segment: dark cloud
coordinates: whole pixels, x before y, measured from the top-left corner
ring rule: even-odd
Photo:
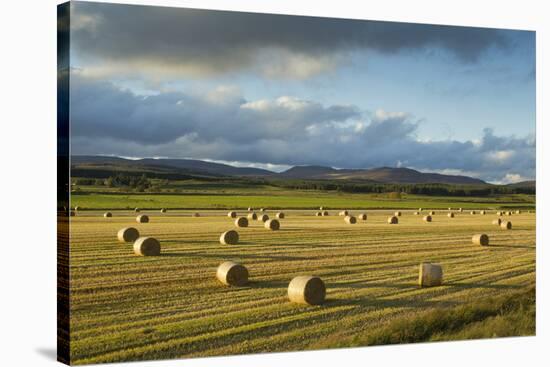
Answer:
[[[535,137],[499,137],[490,129],[485,129],[479,142],[439,141],[420,141],[416,136],[418,122],[407,113],[379,111],[364,114],[355,106],[324,106],[316,102],[284,96],[274,100],[247,101],[233,88],[219,88],[203,95],[184,93],[161,93],[155,96],[143,97],[118,88],[109,83],[84,78],[75,73],[71,80],[71,116],[73,143],[72,154],[109,154],[140,157],[149,156],[180,157],[289,165],[317,164],[345,168],[363,168],[381,166],[406,166],[423,170],[467,174],[493,181],[515,180],[535,177]]]
[[[243,143],[259,139],[288,139],[293,136],[298,138],[307,133],[307,129],[310,125],[344,121],[360,117],[360,111],[354,106],[336,105],[325,107],[316,102],[287,97],[281,97],[275,100],[263,100],[248,102],[235,89],[220,87],[204,95],[172,92],[149,96],[138,96],[127,90],[119,89],[109,82],[80,77],[77,71],[72,73],[71,80],[71,114],[73,135],[97,138],[110,138],[146,144],[159,144],[172,142],[185,135],[193,134],[202,141],[211,141],[221,136],[226,136],[234,143]]]
[[[153,71],[159,78],[163,73],[204,74],[221,73],[258,68],[258,72],[269,74],[275,71],[278,77],[287,72],[288,76],[307,77],[332,67],[349,51],[360,49],[369,49],[387,53],[436,47],[446,50],[464,62],[474,62],[490,47],[504,47],[509,45],[509,34],[504,30],[481,28],[429,25],[405,23],[291,16],[144,6],[77,2],[73,4],[72,31],[72,45],[80,62],[95,68],[97,73],[120,72],[125,65],[127,70]],[[270,55],[269,50],[276,50],[276,56]]]

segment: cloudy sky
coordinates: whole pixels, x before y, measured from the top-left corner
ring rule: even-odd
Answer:
[[[73,2],[71,20],[71,112],[72,154],[94,154],[141,157],[197,158],[281,170],[293,165],[324,165],[338,168],[409,167],[424,171],[468,175],[499,184],[535,178],[535,32],[335,19]]]

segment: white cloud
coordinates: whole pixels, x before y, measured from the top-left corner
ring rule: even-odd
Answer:
[[[408,113],[402,112],[396,112],[386,111],[382,109],[379,109],[375,111],[373,120],[378,121],[383,121],[393,119],[402,120],[407,118],[410,117]]]
[[[459,175],[468,176],[476,178],[481,178],[479,172],[465,170],[459,169],[448,168],[444,169],[438,169],[428,171],[431,173],[435,173],[447,175]],[[416,167],[410,167],[414,169]]]
[[[520,182],[529,180],[528,178],[524,177],[520,174],[514,173],[508,173],[500,180],[495,182],[495,183],[504,184],[508,184]]]
[[[258,50],[257,60],[255,64],[259,74],[272,79],[307,79],[316,75],[328,72],[334,71],[340,63],[341,57],[330,55],[312,55],[296,52],[291,52],[282,48],[277,48],[273,49],[262,49]]]
[[[211,103],[221,105],[242,103],[243,99],[241,90],[237,87],[229,85],[222,85],[224,86],[219,86],[206,94],[206,100]]]
[[[257,168],[264,169],[275,172],[282,172],[292,167],[293,166],[287,165],[281,165],[266,163],[261,163],[245,161],[227,161],[223,160],[201,159],[206,161],[218,163],[227,164],[237,167]]]
[[[494,151],[487,153],[486,158],[492,162],[495,163],[500,164],[504,164],[515,155],[515,151],[511,150],[500,150],[498,151]]]
[[[178,92],[165,92],[143,98],[104,82],[87,79],[76,73],[72,78],[72,112],[73,153],[78,154],[111,154],[127,156],[140,156],[193,157],[260,165],[288,166],[313,164],[345,168],[366,168],[380,166],[406,166],[433,172],[465,174],[491,181],[508,182],[535,176],[535,141],[531,135],[522,138],[497,136],[489,129],[484,129],[479,142],[446,140],[420,141],[416,135],[418,123],[409,113],[379,110],[371,114],[363,113],[355,106],[333,105],[327,106],[320,103],[291,96],[284,96],[271,100],[247,101],[235,87],[223,86],[203,94]]]

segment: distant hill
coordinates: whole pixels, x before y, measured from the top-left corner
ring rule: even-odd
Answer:
[[[165,166],[203,172],[217,175],[232,176],[258,176],[273,175],[272,171],[262,169],[247,167],[237,167],[226,164],[217,163],[199,160],[181,159],[144,159],[137,161],[144,164]]]
[[[429,183],[458,184],[486,184],[484,181],[466,176],[448,175],[433,173],[424,173],[408,168],[397,168],[383,167],[363,170],[359,169],[345,169],[339,170],[328,167],[316,166],[295,166],[277,176],[282,177],[308,179],[330,179],[353,180],[362,180],[373,181],[383,183]]]
[[[532,180],[528,181],[523,181],[506,185],[507,186],[514,188],[536,188],[536,182],[535,180]]]
[[[276,175],[279,177],[289,178],[310,179],[323,179],[339,171],[330,167],[318,166],[295,166],[285,171]]]
[[[200,160],[180,159],[155,159],[151,158],[139,159],[127,159],[116,157],[92,156],[73,156],[71,159],[71,166],[75,169],[80,169],[84,168],[91,169],[103,169],[110,166],[117,166],[122,168],[126,171],[130,170],[132,171],[144,169],[150,171],[160,170],[189,175],[226,176],[266,176],[274,174],[274,172],[262,169],[243,167],[235,167],[230,165],[204,161]]]
[[[407,184],[428,183],[479,185],[486,184],[484,181],[466,176],[447,175],[432,173],[424,173],[408,168],[396,168],[384,167],[369,169],[338,169],[322,166],[295,166],[283,172],[278,173],[263,169],[244,167],[237,167],[225,164],[189,159],[155,159],[149,158],[133,160],[116,157],[92,156],[72,156],[71,165],[75,174],[80,172],[101,171],[104,175],[108,172],[141,172],[158,173],[164,177],[212,176],[217,177],[223,176],[240,177],[260,177],[274,179],[334,180],[366,181],[370,182]]]

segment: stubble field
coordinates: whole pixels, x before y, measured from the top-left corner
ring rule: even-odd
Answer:
[[[189,211],[141,212],[150,216],[150,223],[136,223],[133,211],[114,210],[112,218],[102,218],[103,211],[84,211],[71,218],[71,359],[75,364],[313,349],[335,346],[341,341],[363,335],[400,320],[435,309],[450,309],[484,298],[509,295],[535,286],[535,214],[524,213],[502,218],[513,222],[513,230],[503,230],[491,223],[496,217],[494,211],[485,214],[457,213],[455,218],[448,218],[446,210],[437,211],[431,224],[404,210],[396,226],[385,222],[393,211],[367,210],[368,220],[350,226],[333,210],[328,217],[315,217],[313,211],[286,211],[279,231],[266,230],[260,221],[251,221],[249,228],[236,228],[224,211],[201,211],[201,217],[192,218]],[[289,303],[286,286],[295,275],[320,275],[327,287],[327,299],[323,306],[306,306]],[[142,236],[153,236],[161,242],[162,251],[159,257],[140,257],[133,254],[132,244],[117,243],[116,232],[127,225],[137,228]],[[226,287],[215,279],[217,266],[227,259],[246,265],[250,274],[250,284],[243,287]],[[419,262],[433,262],[443,265],[444,286],[420,289],[417,283]],[[221,245],[218,236],[229,228],[238,230],[241,239],[238,245]],[[472,244],[471,237],[479,232],[490,236],[490,246],[484,247]]]

